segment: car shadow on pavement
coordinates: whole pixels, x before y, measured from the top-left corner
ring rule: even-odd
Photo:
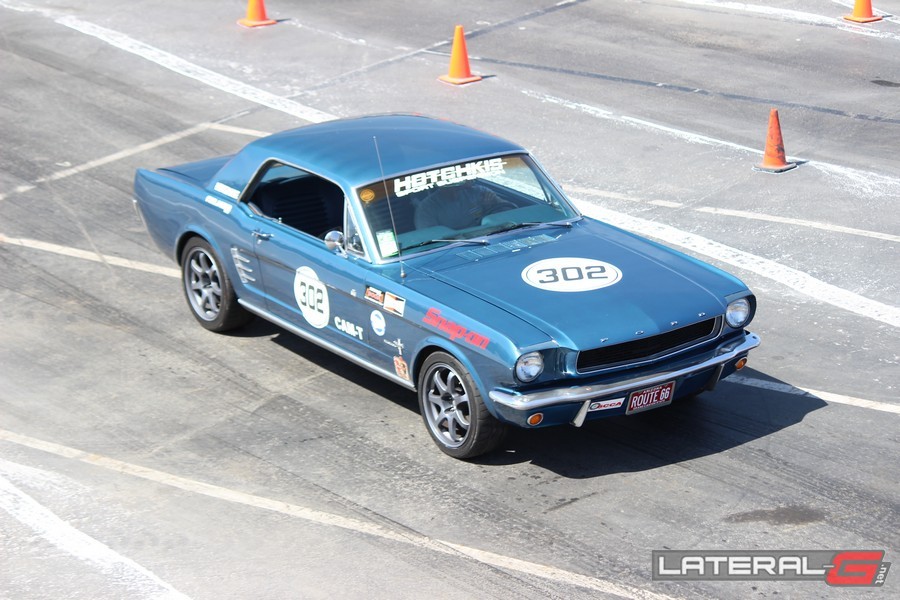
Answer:
[[[513,430],[501,450],[476,460],[482,465],[503,465],[529,462],[567,478],[582,479],[617,473],[644,471],[719,453],[785,429],[802,421],[806,415],[827,405],[825,401],[750,369],[746,369],[740,373],[745,378],[776,383],[797,393],[775,390],[722,381],[714,391],[661,408],[630,416],[617,416],[586,423],[582,428],[562,427],[533,430]]]
[[[340,356],[262,319],[255,319],[252,323],[237,331],[228,334],[243,337],[265,337],[272,336],[272,342],[325,370],[353,384],[366,389],[398,405],[408,409],[418,415],[418,403],[415,393]]]
[[[747,367],[741,373],[741,378],[768,382],[770,389],[723,380],[714,391],[661,408],[630,416],[616,416],[585,423],[584,427],[561,426],[529,430],[512,427],[504,443],[495,451],[468,462],[484,466],[530,463],[567,478],[582,479],[618,473],[644,471],[719,453],[785,429],[802,421],[807,414],[827,406],[826,402]],[[343,379],[410,411],[412,418],[419,419],[416,394],[276,326],[258,319],[243,329],[231,334],[243,337],[272,337],[273,342]]]

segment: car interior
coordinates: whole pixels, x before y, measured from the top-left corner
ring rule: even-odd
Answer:
[[[249,202],[260,214],[315,237],[322,237],[329,231],[342,228],[343,220],[344,195],[340,187],[322,178],[285,165],[274,165],[259,180]],[[276,171],[275,177],[267,177]]]

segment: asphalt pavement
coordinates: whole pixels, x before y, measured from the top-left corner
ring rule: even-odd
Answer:
[[[897,596],[900,573],[890,571],[882,587],[842,589],[819,581],[652,581],[653,550],[729,551],[877,550],[896,563],[900,546],[900,152],[900,0],[875,0],[878,22],[862,25],[842,20],[852,1],[782,0],[757,4],[708,0],[376,2],[271,0],[264,5],[277,24],[252,30],[236,25],[248,6],[245,1],[0,1],[0,599],[92,598],[388,598],[844,598]],[[582,427],[515,431],[498,451],[471,462],[454,461],[434,447],[418,414],[415,395],[261,320],[227,336],[200,329],[185,306],[176,266],[156,249],[131,205],[133,172],[232,153],[260,135],[329,119],[387,112],[411,112],[443,117],[505,137],[528,147],[585,212],[734,272],[756,292],[760,307],[751,329],[763,339],[745,370],[697,399],[637,416],[608,419]],[[753,170],[762,161],[770,109],[778,109],[787,158],[800,166],[778,175]],[[464,25],[472,70],[485,78],[464,87],[437,81],[447,71],[454,25]]]

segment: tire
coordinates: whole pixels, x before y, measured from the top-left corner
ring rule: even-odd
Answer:
[[[192,314],[203,327],[213,332],[223,332],[242,326],[251,319],[252,315],[239,305],[231,282],[218,257],[206,240],[195,236],[185,245],[181,257],[183,290]]]
[[[418,382],[418,393],[420,410],[427,429],[433,440],[443,452],[457,459],[470,459],[494,450],[503,441],[508,427],[492,416],[486,408],[481,395],[467,371],[458,360],[443,352],[435,352],[426,359],[420,371]]]

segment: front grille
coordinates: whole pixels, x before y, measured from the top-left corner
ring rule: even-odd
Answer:
[[[719,319],[714,318],[664,333],[636,340],[580,352],[577,361],[577,368],[579,372],[590,371],[630,362],[643,361],[659,357],[710,339],[719,332]]]

